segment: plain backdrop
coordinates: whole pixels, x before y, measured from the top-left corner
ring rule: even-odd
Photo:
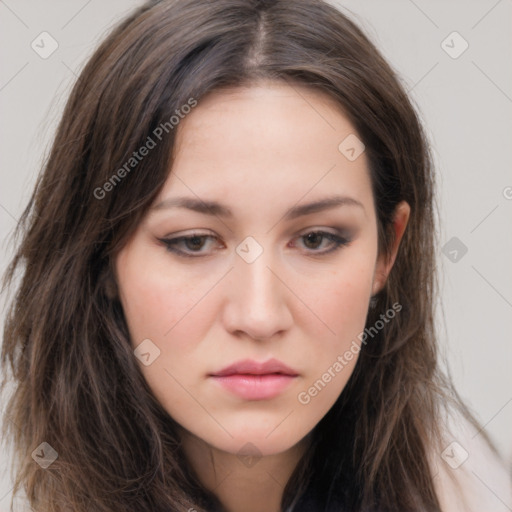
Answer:
[[[397,71],[418,108],[430,138],[435,159],[441,229],[438,259],[442,288],[438,326],[441,348],[447,355],[455,385],[507,459],[512,462],[512,82],[512,0],[385,0],[333,1],[362,27]],[[30,195],[69,91],[86,59],[112,26],[142,2],[133,0],[45,0],[0,0],[0,108],[0,238],[3,242],[0,257],[0,272],[4,270],[11,253],[6,241]],[[0,511],[8,509],[11,485],[6,470],[9,456],[2,453],[0,472]],[[45,37],[45,52],[58,45],[53,53],[44,58],[32,48]]]

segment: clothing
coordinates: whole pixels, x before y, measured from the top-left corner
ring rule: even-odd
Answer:
[[[509,459],[508,465],[499,459],[486,442],[482,434],[466,420],[453,412],[445,421],[448,442],[439,453],[432,453],[430,463],[432,470],[434,486],[443,512],[512,512],[512,464]],[[343,504],[332,504],[326,511],[320,497],[310,490],[284,512],[344,512]]]
[[[504,463],[494,454],[479,431],[460,417],[456,418],[448,418],[448,427],[452,437],[450,442],[440,454],[435,454],[432,461],[434,481],[443,512],[512,512],[512,465],[510,460]]]

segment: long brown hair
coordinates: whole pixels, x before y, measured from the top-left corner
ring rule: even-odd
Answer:
[[[182,454],[176,424],[153,396],[135,359],[112,271],[113,260],[160,191],[171,169],[176,130],[168,120],[183,106],[221,88],[249,85],[263,79],[313,87],[334,99],[353,124],[366,147],[378,220],[379,253],[388,254],[393,240],[392,217],[395,206],[403,199],[411,205],[411,216],[389,279],[367,315],[368,328],[397,301],[403,310],[363,347],[353,374],[334,406],[314,429],[312,447],[296,469],[283,494],[283,511],[298,496],[316,496],[321,510],[339,510],[342,504],[350,511],[440,511],[428,459],[433,451],[440,451],[443,441],[441,410],[447,400],[475,425],[475,421],[439,368],[434,319],[437,285],[434,262],[436,223],[433,172],[427,142],[416,113],[393,70],[359,28],[338,10],[321,0],[166,0],[146,3],[115,28],[89,60],[72,90],[47,161],[17,228],[18,246],[4,279],[4,289],[11,288],[17,271],[22,273],[6,319],[1,361],[5,372],[3,388],[10,379],[16,384],[5,413],[4,433],[13,439],[17,462],[15,491],[23,488],[32,506],[40,512],[207,511],[222,509],[214,495],[202,487]],[[163,123],[169,124],[154,148],[127,173],[117,172]],[[59,454],[50,466],[43,470],[29,455],[44,441]]]

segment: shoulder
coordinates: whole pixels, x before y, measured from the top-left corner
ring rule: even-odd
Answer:
[[[440,501],[443,512],[512,512],[512,468],[496,454],[487,443],[484,436],[462,416],[452,413],[446,424],[446,440],[443,446],[432,457],[432,467],[436,491]]]

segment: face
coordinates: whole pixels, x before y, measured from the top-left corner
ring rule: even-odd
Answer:
[[[377,227],[368,164],[364,151],[356,158],[359,149],[356,130],[328,97],[307,88],[267,83],[246,88],[212,93],[180,122],[173,167],[158,198],[116,260],[116,277],[133,347],[140,356],[142,372],[158,401],[185,430],[219,450],[236,453],[249,442],[263,455],[280,453],[301,441],[331,408],[345,386],[355,366],[359,352],[352,349],[364,327],[371,295],[382,285],[376,277],[387,272],[377,255]],[[350,350],[353,358],[343,357]]]

